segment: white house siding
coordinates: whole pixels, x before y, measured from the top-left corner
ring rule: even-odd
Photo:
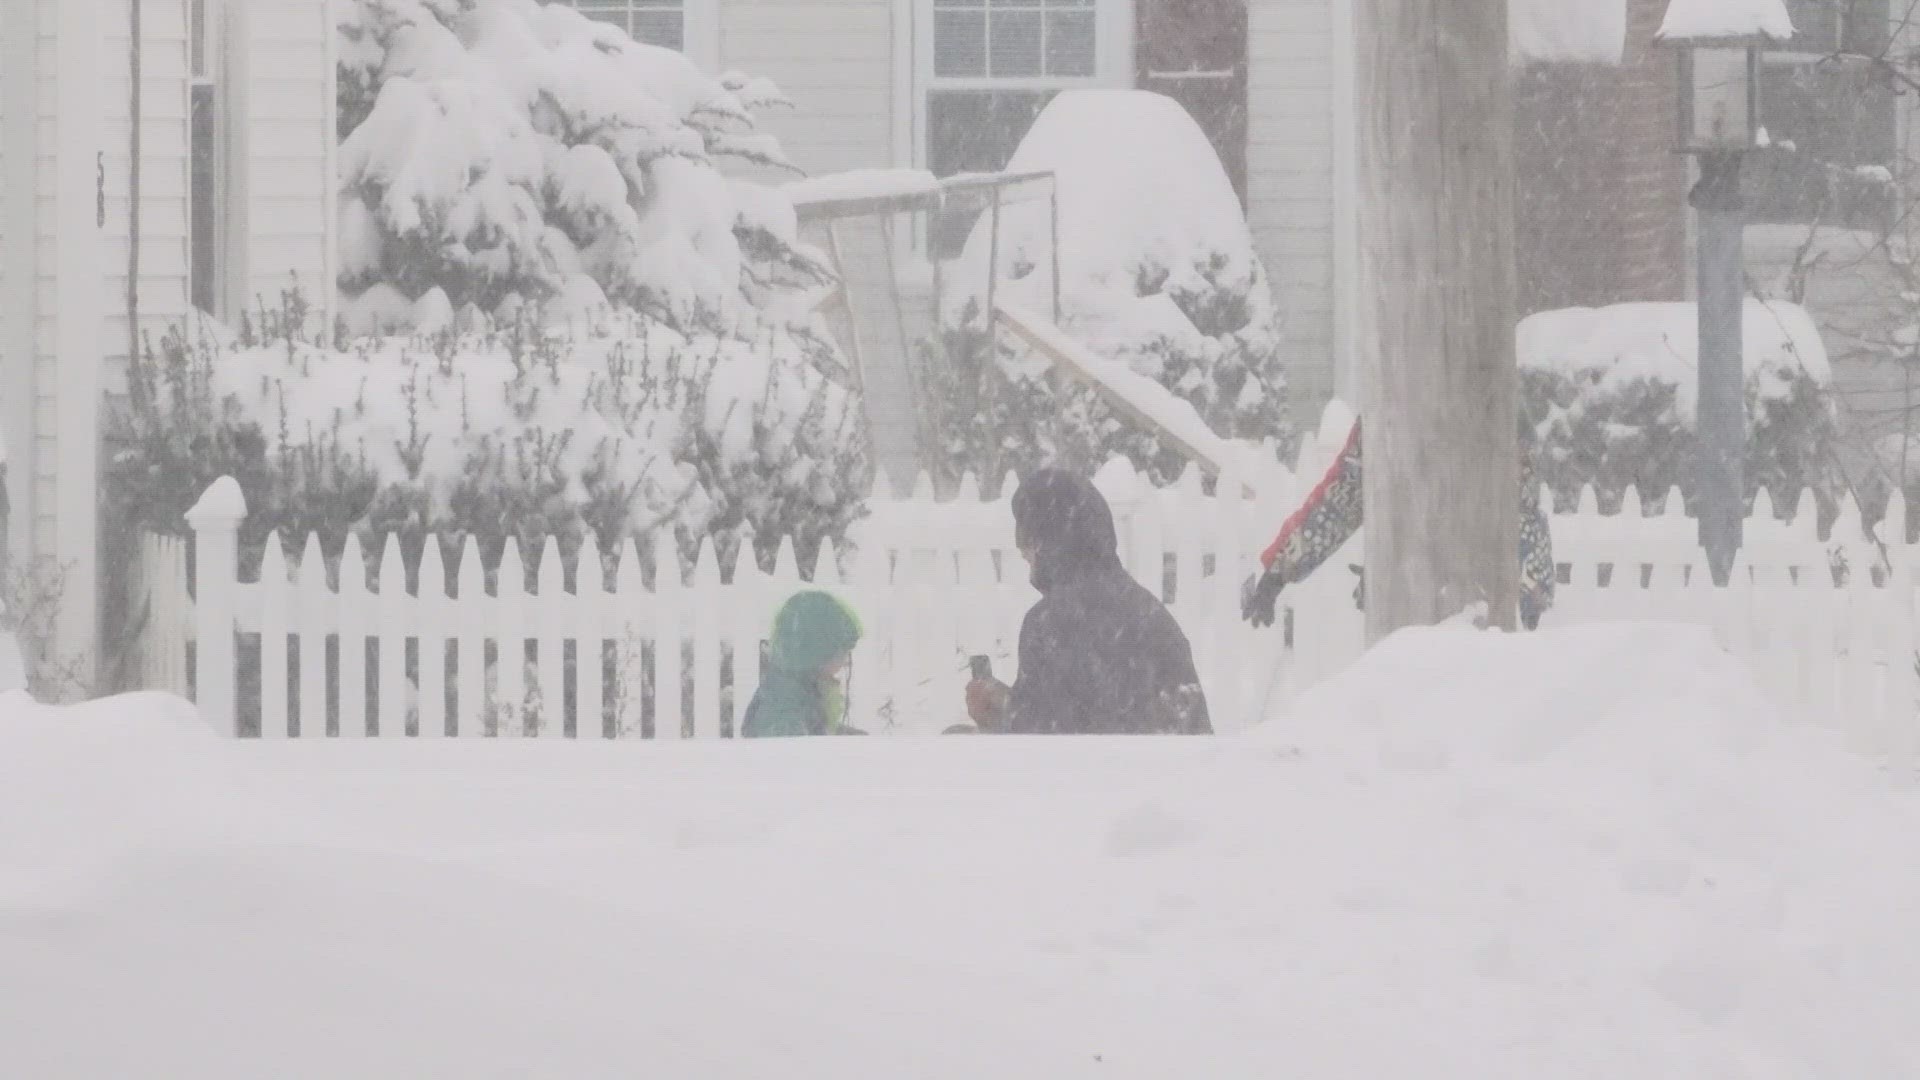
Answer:
[[[893,0],[720,0],[719,49],[722,69],[737,69],[772,79],[794,100],[795,109],[771,113],[765,121],[800,167],[813,174],[893,165],[894,78],[894,18],[905,17],[904,6]]]
[[[57,647],[70,656],[92,652],[97,548],[96,516],[98,443],[104,398],[120,386],[131,335],[127,321],[132,115],[132,0],[34,0],[14,11],[5,41],[7,115],[0,122],[10,152],[0,170],[6,179],[0,218],[9,241],[0,250],[6,273],[4,343],[11,492],[18,515],[11,540],[19,554],[57,559],[65,576]],[[142,0],[141,246],[138,285],[143,329],[156,333],[185,314],[187,262],[185,0]]]
[[[30,553],[38,554],[55,551],[57,520],[55,504],[58,456],[58,339],[61,322],[51,303],[59,294],[59,270],[54,258],[60,208],[55,174],[59,148],[56,75],[60,61],[57,0],[37,0],[34,106],[38,115],[35,136],[35,184],[31,195],[34,206],[34,302],[31,309],[34,331],[32,380],[33,402],[30,458],[22,468],[9,474],[29,481],[32,522]]]
[[[186,0],[140,0],[141,31],[138,312],[143,340],[155,341],[169,329],[180,325],[189,311],[189,71]],[[130,345],[127,279],[130,249],[132,193],[131,122],[131,0],[108,0],[102,5],[103,51],[100,56],[101,149],[104,155],[104,225],[102,229],[102,350],[106,366],[101,387],[109,401],[124,394],[125,367]]]
[[[1336,74],[1346,68],[1337,62],[1334,17],[1330,0],[1249,0],[1248,219],[1285,319],[1292,393],[1297,415],[1311,419],[1335,390],[1339,343],[1336,331]]]
[[[794,102],[794,109],[772,111],[763,120],[797,166],[812,174],[908,165],[898,136],[910,120],[899,112],[907,100],[896,84],[896,34],[903,34],[910,6],[902,0],[720,0],[718,50],[722,69],[735,69],[774,80]],[[857,302],[864,302],[855,331],[867,370],[867,403],[880,464],[899,482],[909,481],[917,463],[913,450],[914,413],[906,379],[906,349],[887,294],[892,282],[881,232],[873,220],[849,221],[841,230],[848,282]],[[824,244],[823,235],[808,238]]]
[[[333,216],[334,106],[331,3],[327,0],[249,0],[229,31],[235,34],[226,74],[245,92],[224,97],[229,107],[244,110],[242,143],[228,151],[238,190],[228,193],[244,229],[239,241],[228,246],[228,255],[245,264],[230,269],[229,303],[276,305],[295,280],[315,312],[334,306]]]
[[[32,524],[30,505],[30,448],[33,402],[31,394],[33,357],[31,268],[33,135],[34,11],[29,8],[0,23],[0,387],[0,464],[9,461],[20,463],[11,471],[9,530],[0,539],[13,553],[26,551]]]

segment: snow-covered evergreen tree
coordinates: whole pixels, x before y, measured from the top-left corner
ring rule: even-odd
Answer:
[[[313,327],[300,291],[264,299],[227,329],[203,319],[156,342],[131,365],[123,448],[109,465],[110,488],[131,523],[169,531],[213,477],[235,475],[249,499],[249,536],[389,532],[478,538],[489,556],[512,534],[526,545],[596,532],[605,551],[627,536],[673,530],[688,549],[702,536],[794,537],[803,550],[840,533],[859,512],[872,478],[857,395],[839,352],[812,309],[831,275],[798,239],[793,206],[776,187],[723,174],[722,160],[790,169],[776,141],[755,126],[754,110],[781,103],[776,87],[748,76],[708,77],[679,53],[642,44],[566,5],[520,0],[348,0],[338,29],[345,329]]]
[[[343,288],[365,301],[360,308],[374,319],[439,289],[454,310],[472,305],[489,314],[526,302],[559,303],[568,315],[605,299],[639,308],[687,331],[694,320],[736,321],[743,293],[781,280],[771,266],[804,272],[793,284],[816,282],[825,270],[796,244],[762,187],[723,178],[715,166],[727,159],[791,170],[776,141],[755,124],[755,111],[787,104],[772,84],[740,75],[712,78],[679,53],[635,42],[616,27],[588,19],[568,5],[521,0],[353,0],[340,24],[339,119],[342,176]]]

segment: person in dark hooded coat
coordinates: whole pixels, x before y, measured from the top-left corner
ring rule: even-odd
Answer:
[[[1187,638],[1164,604],[1134,580],[1119,561],[1115,521],[1106,500],[1088,480],[1051,468],[1031,474],[1011,499],[1018,546],[1031,566],[1031,581],[1043,598],[1026,614],[1019,639],[1019,677],[1011,688],[992,680],[976,680],[967,687],[968,711],[982,730],[1026,734],[1210,734],[1213,730]]]

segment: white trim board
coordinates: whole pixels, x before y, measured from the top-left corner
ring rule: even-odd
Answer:
[[[0,425],[4,430],[10,517],[8,535],[2,539],[17,557],[32,556],[36,515],[33,453],[35,444],[37,272],[38,247],[37,224],[38,91],[37,62],[39,3],[18,4],[0,41],[0,97],[7,105],[0,119],[0,138],[5,140],[4,179],[0,181],[0,214],[5,214],[5,243],[0,259],[5,261],[6,288],[0,298],[0,379],[6,387]]]

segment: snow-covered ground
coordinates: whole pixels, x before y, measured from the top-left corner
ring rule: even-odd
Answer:
[[[1616,625],[1511,638],[1446,629],[1397,637],[1250,738],[1205,740],[848,739],[782,743],[225,743],[196,731],[180,702],[146,696],[61,713],[0,697],[0,1032],[10,1076],[59,1077],[1103,1077],[1908,1077],[1920,1075],[1920,936],[1920,799],[1816,730],[1782,725],[1702,632]]]

